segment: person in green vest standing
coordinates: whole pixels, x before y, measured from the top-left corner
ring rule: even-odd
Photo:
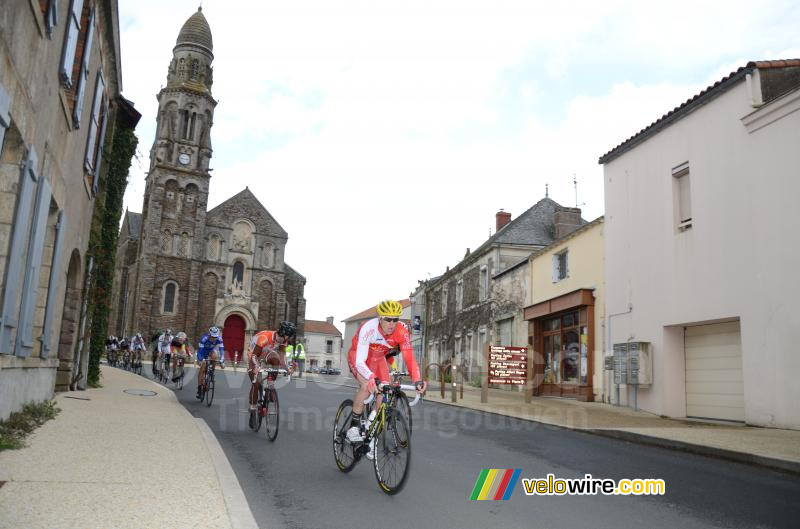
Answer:
[[[296,372],[298,373],[298,377],[302,377],[305,370],[305,351],[304,347],[302,343],[299,343],[294,346],[294,358],[298,365]]]

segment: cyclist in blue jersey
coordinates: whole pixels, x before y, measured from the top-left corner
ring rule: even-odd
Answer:
[[[198,345],[197,352],[197,362],[199,366],[198,377],[197,398],[200,398],[202,381],[204,380],[208,359],[219,362],[220,368],[224,369],[224,347],[220,329],[216,326],[212,326],[207,333],[203,335]]]

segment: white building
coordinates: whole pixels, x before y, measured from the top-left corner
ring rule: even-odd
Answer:
[[[800,386],[794,378],[800,371],[797,340],[800,314],[792,304],[800,295],[800,249],[797,244],[800,225],[800,60],[752,62],[709,87],[600,158],[604,166],[606,215],[605,228],[607,352],[612,344],[633,341],[650,342],[653,355],[653,384],[638,390],[638,406],[644,410],[673,417],[695,417],[739,421],[757,425],[800,429]],[[622,404],[631,403],[633,388],[622,386]]]
[[[330,367],[341,369],[346,363],[346,359],[342,359],[342,333],[333,325],[334,317],[328,317],[325,321],[305,320],[305,337],[304,342],[306,357],[305,365],[306,369],[313,368]]]

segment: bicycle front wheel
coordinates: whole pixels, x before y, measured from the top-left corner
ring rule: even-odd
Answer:
[[[279,424],[279,411],[277,391],[273,388],[268,388],[266,395],[266,434],[269,441],[273,442],[276,438],[278,434]]]
[[[211,376],[207,375],[207,387],[205,395],[206,404],[209,408],[213,402],[215,387],[215,377],[212,371]]]
[[[410,445],[410,434],[405,417],[390,408],[387,412],[385,427],[375,436],[375,449],[374,466],[376,478],[382,491],[390,495],[396,494],[402,490],[408,476],[411,458]]]
[[[413,430],[413,425],[412,410],[408,398],[405,393],[399,392],[397,396],[396,403],[396,408],[399,412],[405,418],[407,422],[409,436]]]
[[[333,429],[333,446],[334,458],[340,471],[347,473],[355,466],[356,460],[353,446],[346,438],[346,434],[351,425],[353,402],[351,399],[346,399],[340,405],[336,414]]]

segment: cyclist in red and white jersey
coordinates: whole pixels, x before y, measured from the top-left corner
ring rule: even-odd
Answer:
[[[387,384],[390,380],[389,369],[385,354],[394,348],[399,347],[408,370],[419,394],[424,394],[428,384],[421,379],[418,365],[414,356],[407,327],[399,320],[403,310],[402,306],[398,301],[387,300],[379,303],[376,309],[379,316],[363,323],[354,337],[348,355],[348,363],[351,371],[359,383],[359,388],[354,398],[351,426],[347,433],[347,439],[354,443],[364,439],[363,417],[363,402],[370,394],[377,392],[376,379]],[[377,395],[376,406],[380,404],[381,395]]]

